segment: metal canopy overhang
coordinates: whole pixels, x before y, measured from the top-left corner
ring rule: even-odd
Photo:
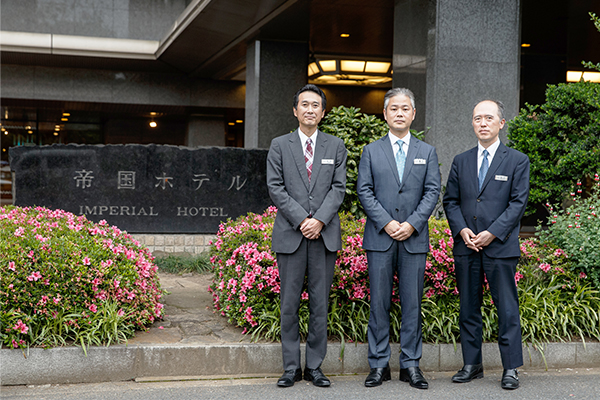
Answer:
[[[243,68],[245,61],[246,41],[257,35],[261,27],[300,0],[194,0],[175,22],[173,26],[164,39],[154,45],[149,41],[106,38],[92,38],[47,34],[34,34],[26,32],[3,32],[0,42],[2,62],[6,64],[36,65],[41,66],[138,70],[168,72],[183,72],[191,76],[206,78],[221,78],[227,74],[227,70]],[[61,39],[64,44],[58,48],[57,39]],[[89,48],[90,41],[95,45],[93,49]],[[133,48],[137,51],[127,51]]]

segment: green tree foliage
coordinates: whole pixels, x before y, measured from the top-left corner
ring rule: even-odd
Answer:
[[[387,134],[389,129],[386,122],[373,115],[368,115],[360,112],[360,108],[339,106],[334,108],[326,115],[321,124],[320,130],[338,137],[343,140],[348,151],[346,195],[340,211],[346,211],[360,218],[366,217],[364,211],[357,195],[357,186],[358,168],[363,147]],[[411,134],[419,139],[423,139],[424,133],[411,130]]]
[[[597,30],[600,32],[600,18],[595,15],[597,14],[590,12],[589,14]],[[582,63],[586,68],[593,69],[599,71],[600,71],[600,63],[594,64],[592,62],[588,62],[582,61]]]
[[[546,94],[546,102],[540,106],[527,105],[509,124],[509,146],[528,155],[531,163],[529,204],[527,213],[531,215],[536,204],[553,203],[565,199],[573,182],[581,180],[591,182],[594,173],[600,169],[600,85],[589,82],[578,82],[569,84],[549,85]]]

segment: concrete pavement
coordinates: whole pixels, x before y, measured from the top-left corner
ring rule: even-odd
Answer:
[[[140,333],[126,345],[88,348],[87,357],[79,347],[69,347],[46,349],[32,348],[27,352],[3,348],[0,352],[0,377],[2,385],[34,385],[102,382],[131,380],[198,379],[241,377],[278,377],[281,373],[281,344],[262,341],[253,344],[248,336],[242,335],[242,329],[233,327],[219,314],[213,313],[211,296],[207,289],[211,276],[193,274],[179,275],[160,273],[162,287],[171,293],[164,298],[166,318],[152,326],[148,332]],[[525,360],[524,371],[545,370],[544,357],[549,368],[594,368],[600,370],[600,343],[548,343],[542,352],[531,347],[524,347]],[[322,369],[327,374],[363,374],[368,372],[367,345],[362,343],[347,343],[331,342]],[[452,344],[424,344],[421,368],[425,371],[457,371],[462,365],[460,345],[455,348]],[[502,369],[496,343],[484,344],[484,367],[489,371]],[[397,356],[392,358],[390,364],[396,375],[399,368]],[[392,354],[399,354],[398,344],[392,346]]]

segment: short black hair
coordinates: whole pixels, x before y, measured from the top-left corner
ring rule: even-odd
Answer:
[[[295,94],[293,108],[296,109],[299,101],[299,97],[301,93],[308,91],[311,91],[317,94],[321,97],[322,101],[322,109],[325,110],[326,108],[326,101],[327,103],[326,97],[324,93],[320,88],[313,84],[308,84],[303,87]]]

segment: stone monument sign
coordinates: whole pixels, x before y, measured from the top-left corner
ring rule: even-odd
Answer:
[[[271,203],[266,186],[266,162],[267,150],[215,147],[193,148],[165,145],[54,145],[10,148],[10,167],[15,173],[15,206],[42,206],[53,209],[59,208],[95,221],[104,220],[132,233],[216,233],[220,222],[250,212],[263,212]]]

